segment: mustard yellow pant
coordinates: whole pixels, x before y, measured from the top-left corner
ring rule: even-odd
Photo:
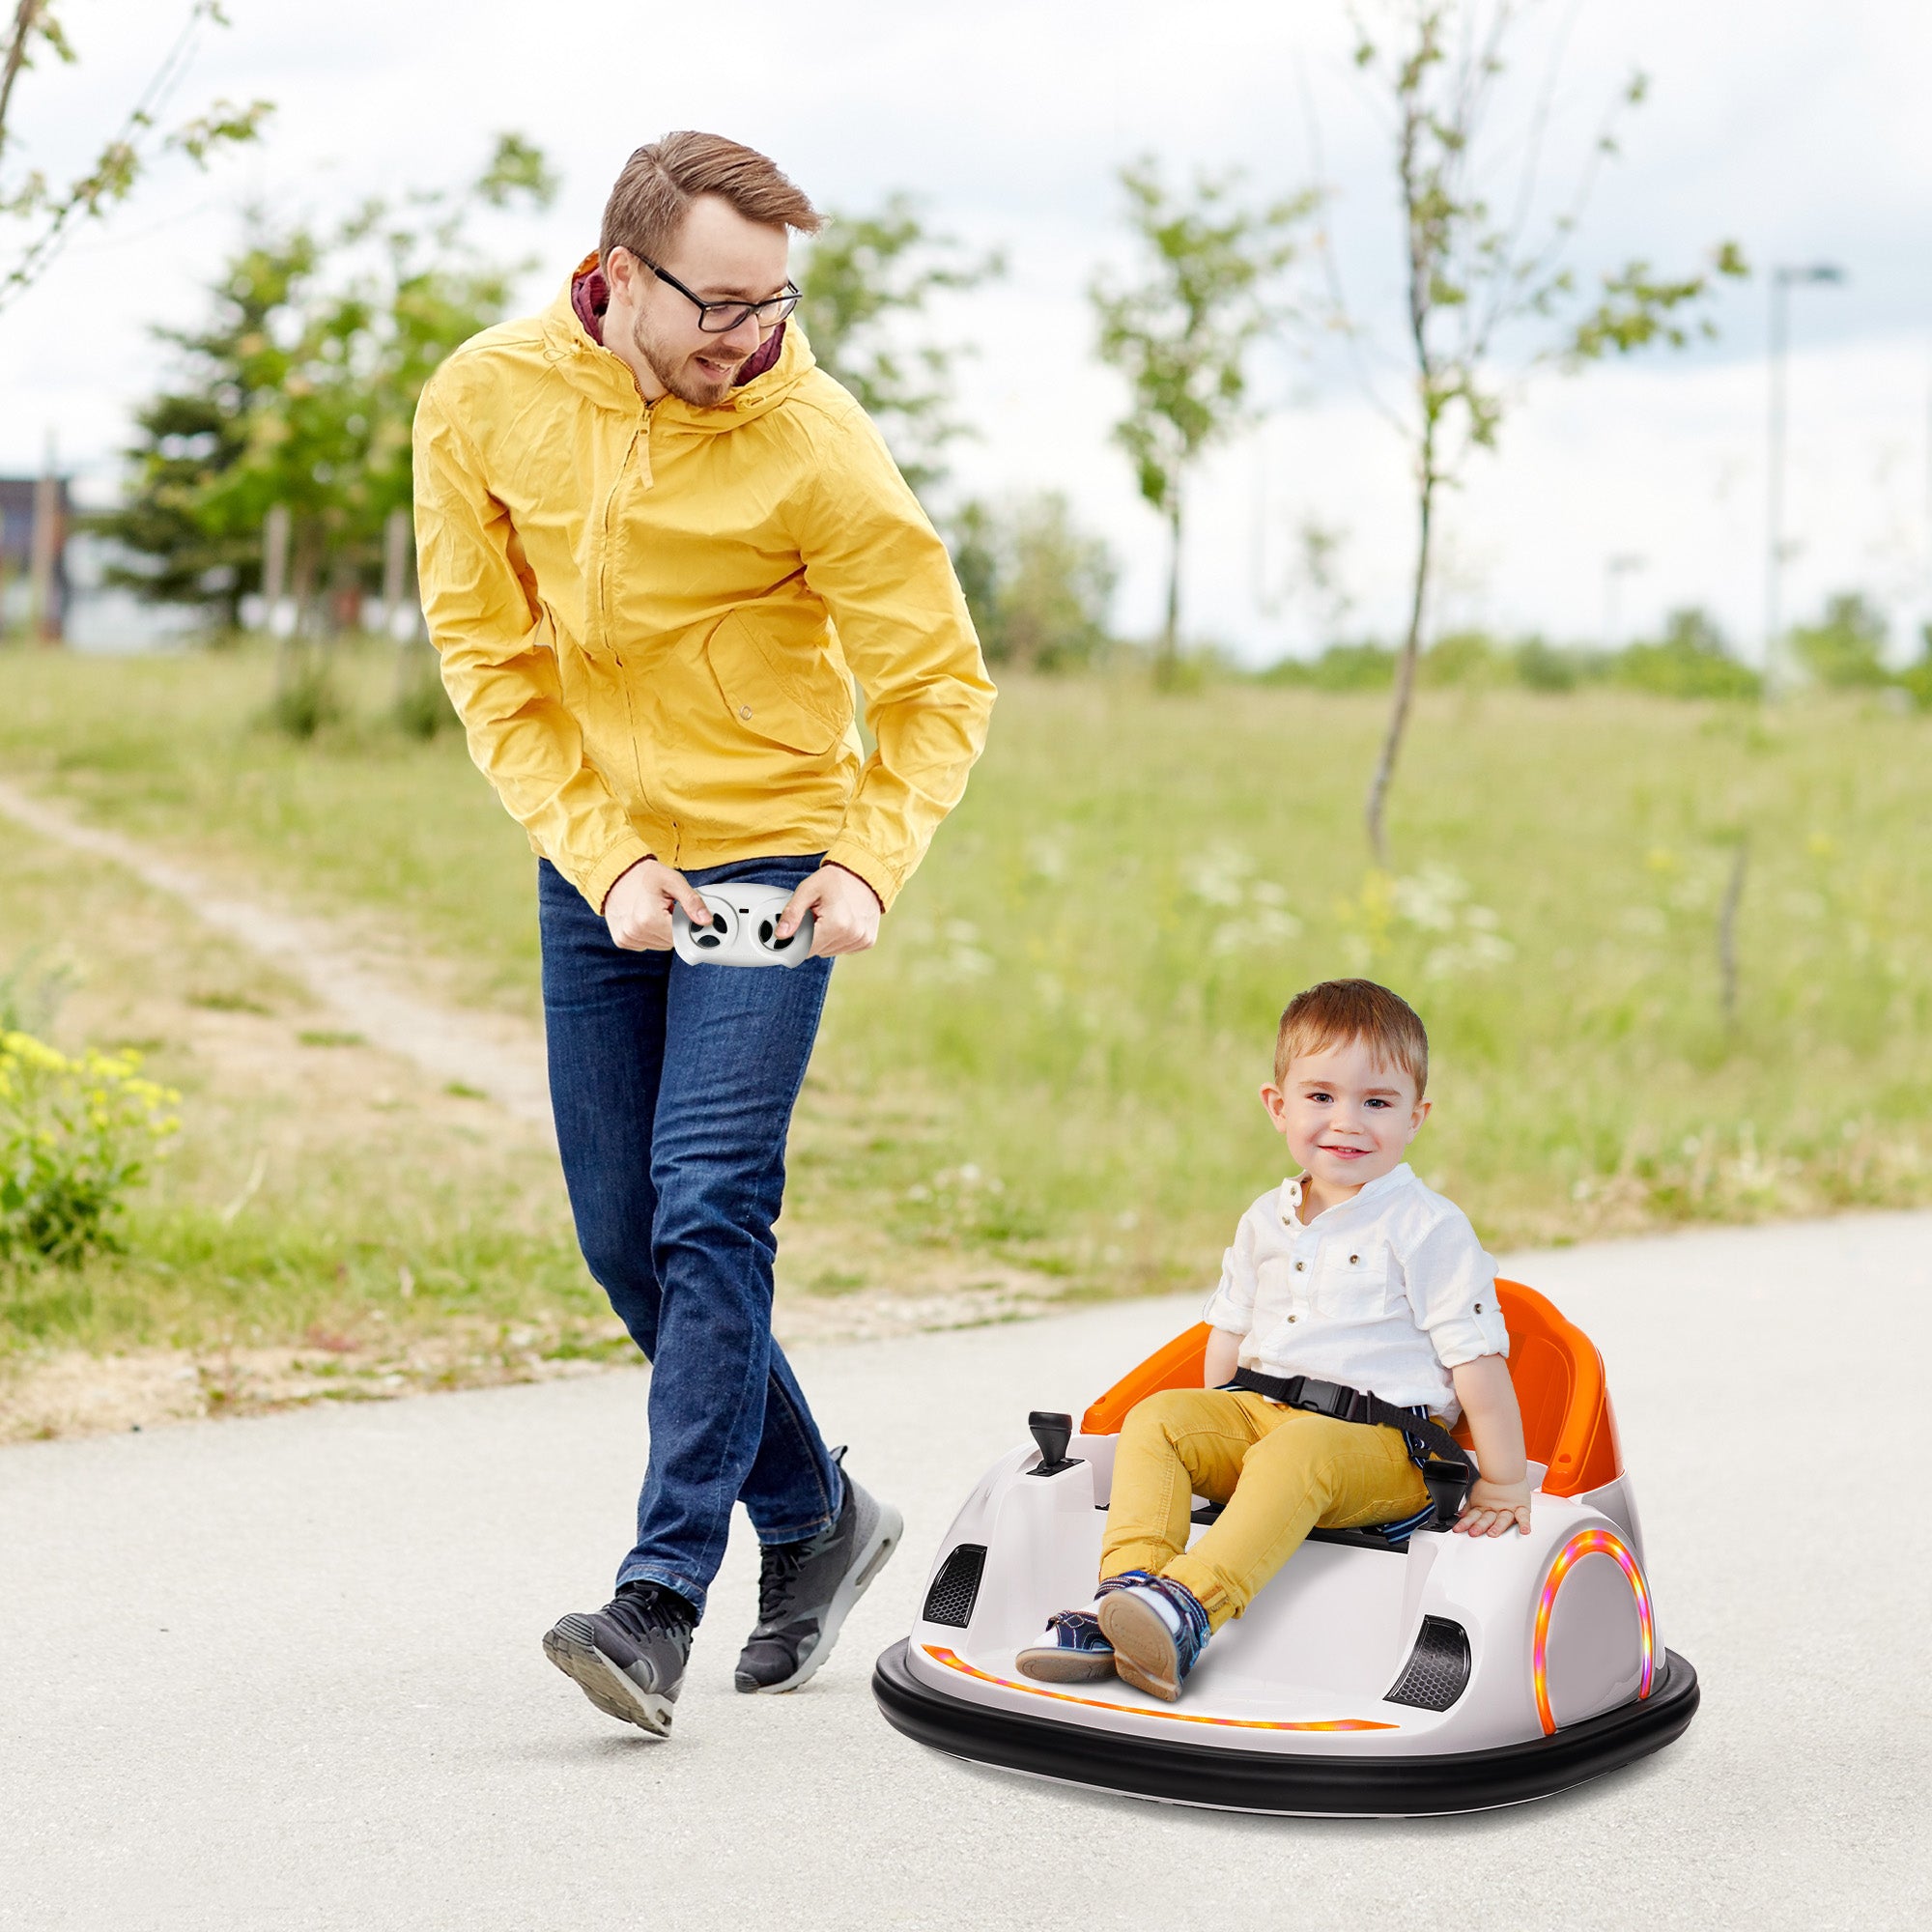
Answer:
[[[1350,1423],[1279,1406],[1245,1390],[1175,1389],[1144,1399],[1126,1416],[1117,1449],[1100,1568],[1102,1579],[1134,1568],[1171,1577],[1194,1593],[1215,1630],[1243,1611],[1314,1527],[1357,1527],[1400,1519],[1424,1507],[1429,1494],[1399,1430]],[[1220,1519],[1187,1550],[1192,1495],[1226,1505]]]

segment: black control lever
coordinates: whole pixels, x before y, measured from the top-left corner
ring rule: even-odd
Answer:
[[[1479,1472],[1470,1462],[1453,1463],[1443,1459],[1432,1458],[1421,1468],[1425,1486],[1435,1508],[1435,1517],[1419,1526],[1426,1529],[1451,1530],[1464,1508],[1470,1489]]]
[[[1072,1432],[1072,1419],[1070,1414],[1034,1410],[1029,1415],[1029,1428],[1040,1453],[1040,1462],[1031,1473],[1037,1476],[1052,1476],[1077,1465],[1083,1459],[1068,1459],[1065,1454]]]

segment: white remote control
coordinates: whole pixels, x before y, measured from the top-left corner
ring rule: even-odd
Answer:
[[[815,920],[809,910],[790,939],[780,941],[776,929],[779,917],[792,895],[788,888],[749,882],[729,882],[696,889],[712,913],[712,925],[695,928],[681,905],[673,909],[673,941],[676,956],[689,963],[745,967],[796,966],[810,955]]]

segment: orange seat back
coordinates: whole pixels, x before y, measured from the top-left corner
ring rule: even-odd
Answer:
[[[1544,1492],[1555,1495],[1579,1494],[1612,1482],[1622,1471],[1621,1452],[1601,1356],[1593,1343],[1544,1296],[1523,1285],[1498,1278],[1496,1288],[1511,1341],[1509,1368],[1522,1419],[1528,1457],[1547,1465]],[[1117,1434],[1128,1411],[1145,1397],[1169,1388],[1201,1386],[1209,1327],[1200,1322],[1162,1347],[1091,1405],[1082,1421],[1083,1434]],[[1466,1421],[1454,1431],[1460,1440],[1468,1441]]]

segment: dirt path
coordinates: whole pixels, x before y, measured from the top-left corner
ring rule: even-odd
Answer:
[[[440,1084],[454,1081],[480,1092],[514,1117],[551,1137],[553,1130],[541,1035],[509,1016],[452,1011],[401,987],[329,922],[275,909],[223,891],[192,869],[122,835],[83,823],[64,809],[0,779],[0,812],[43,838],[118,865],[155,890],[181,901],[202,922],[303,984],[320,1004],[373,1044],[413,1062]]]
[[[226,1214],[244,1209],[270,1169],[298,1170],[335,1135],[359,1144],[389,1129],[389,1111],[406,1095],[411,1117],[439,1127],[438,1159],[499,1158],[554,1149],[540,1031],[513,1016],[455,1009],[423,992],[444,962],[385,948],[383,933],[258,902],[228,878],[99,826],[0,777],[0,815],[38,838],[127,873],[219,940],[249,954],[317,1004],[293,1015],[247,999],[196,1000],[163,972],[145,978],[137,1004],[116,1009],[114,1024],[187,1045],[222,1095],[269,1100],[277,1123],[239,1169]],[[491,1323],[453,1319],[430,1331],[313,1332],[243,1346],[146,1347],[101,1356],[77,1348],[0,1359],[0,1442],[127,1431],[201,1418],[586,1373],[604,1363],[554,1358],[541,1321],[497,1332]],[[1058,1301],[1058,1284],[985,1256],[896,1247],[882,1229],[789,1219],[783,1229],[774,1328],[786,1347],[967,1327],[1041,1313]],[[299,1043],[319,1018],[342,1030],[332,1052],[305,1053]],[[827,1294],[807,1287],[830,1269],[858,1288]],[[84,948],[99,907],[76,906],[74,941]],[[136,948],[175,945],[159,928],[137,939]],[[613,1321],[604,1342],[622,1341]]]

